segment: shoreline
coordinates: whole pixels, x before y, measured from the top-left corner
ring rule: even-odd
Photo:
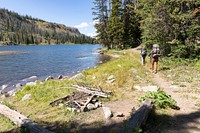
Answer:
[[[51,79],[53,80],[70,79],[76,78],[80,76],[81,75],[82,77],[82,72],[85,70],[95,68],[100,65],[110,61],[113,59],[119,58],[120,56],[112,54],[106,54],[104,55],[109,56],[109,60],[104,61],[100,61],[98,65],[91,67],[86,68],[80,71],[74,72],[71,73],[66,75],[58,74],[57,77],[55,75],[51,75],[39,77],[35,76],[34,75],[24,79],[20,80],[16,82],[9,81],[11,82],[9,83],[0,85],[0,96],[5,95],[6,95],[6,97],[12,96],[14,91],[14,93],[20,89],[20,90],[27,85],[36,84],[37,81],[44,82]],[[19,51],[3,51],[3,53],[10,54],[8,53],[13,53],[18,52],[15,54],[25,53],[27,52]],[[2,50],[1,52],[0,50],[0,56],[1,54]],[[62,76],[61,77],[61,78],[58,77]]]
[[[19,54],[23,54],[27,52],[23,51],[9,51],[5,50],[7,51],[0,51],[0,56],[3,55],[8,55]]]

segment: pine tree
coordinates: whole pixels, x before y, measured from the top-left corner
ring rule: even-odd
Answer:
[[[97,38],[99,42],[109,49],[110,49],[110,43],[108,37],[108,32],[107,34],[108,30],[108,5],[107,7],[108,1],[106,0],[95,0],[94,5],[96,6],[92,9],[94,10],[93,15],[95,15],[94,21],[97,21],[96,25],[95,23],[95,27],[97,30]]]
[[[116,49],[120,48],[120,49],[124,47],[123,37],[124,33],[124,30],[122,16],[122,8],[121,10],[122,4],[120,0],[113,0],[112,3],[112,7],[109,21],[108,22],[108,32],[109,40],[111,41],[108,41],[112,44],[112,48],[118,48]]]
[[[135,12],[135,8],[134,3],[132,0],[124,0],[123,16],[121,17],[123,17],[124,31],[124,39],[123,37],[124,43],[124,48],[135,47],[140,43],[140,35],[141,33],[139,27],[139,18]]]

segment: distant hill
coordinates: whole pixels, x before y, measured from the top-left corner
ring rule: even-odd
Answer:
[[[70,27],[68,27],[62,24],[58,24],[44,21],[45,20],[30,17],[32,16],[25,15],[27,16],[22,16],[15,12],[12,12],[5,9],[0,9],[0,44],[7,45],[19,45],[23,44],[27,45],[32,44],[67,44],[72,43],[76,44],[89,43],[93,43],[94,39],[85,35],[80,33],[78,29]]]

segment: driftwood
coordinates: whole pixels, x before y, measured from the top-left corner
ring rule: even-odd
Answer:
[[[148,99],[146,100],[145,100],[141,106],[137,111],[132,113],[131,118],[129,120],[129,124],[128,122],[130,130],[134,131],[133,132],[139,128],[146,123],[146,121],[151,111],[153,106],[152,101],[153,100]]]
[[[101,97],[107,98],[108,96],[108,92],[110,95],[111,91],[103,92],[102,88],[99,88],[102,90],[98,90],[95,88],[90,88],[85,86],[73,85],[71,85],[79,91],[74,92],[70,95],[66,96],[62,98],[56,99],[56,100],[51,102],[50,105],[53,106],[57,105],[64,106],[68,109],[71,110],[79,112],[82,111],[86,111],[98,108],[99,107],[103,105],[99,102],[98,103],[98,98]],[[88,104],[90,104],[89,108],[88,105]]]
[[[90,94],[98,96],[105,98],[108,98],[108,94],[107,94],[104,92],[98,90],[97,92],[97,89],[93,88],[85,87],[77,85],[72,85],[73,87],[79,91]]]
[[[38,125],[36,125],[38,124],[34,122],[29,119],[25,116],[14,110],[12,110],[8,107],[0,103],[0,114],[1,114],[12,121],[14,123],[18,126],[21,127],[26,127],[31,131],[29,132],[36,133],[54,133],[50,131],[49,131],[46,129]]]
[[[92,96],[88,98],[89,99],[85,102],[84,106],[81,107],[81,111],[85,111],[85,109],[89,103],[90,103],[94,96],[93,94]]]

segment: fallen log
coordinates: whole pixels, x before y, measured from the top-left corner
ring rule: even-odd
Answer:
[[[151,111],[153,106],[152,101],[153,100],[148,99],[146,100],[145,100],[138,110],[134,112],[133,111],[131,117],[128,122],[129,128],[132,131],[130,132],[134,132],[143,125],[145,124],[148,117]]]
[[[85,87],[77,85],[72,85],[73,87],[79,91],[90,94],[98,96],[105,98],[108,98],[108,95],[106,93],[98,91],[96,91],[88,89],[88,87]]]
[[[13,110],[6,106],[0,103],[0,114],[1,114],[12,121],[15,124],[20,127],[27,127],[31,133],[54,133],[50,131],[49,131],[46,129],[40,126],[36,123],[32,121],[25,116],[14,110]]]

